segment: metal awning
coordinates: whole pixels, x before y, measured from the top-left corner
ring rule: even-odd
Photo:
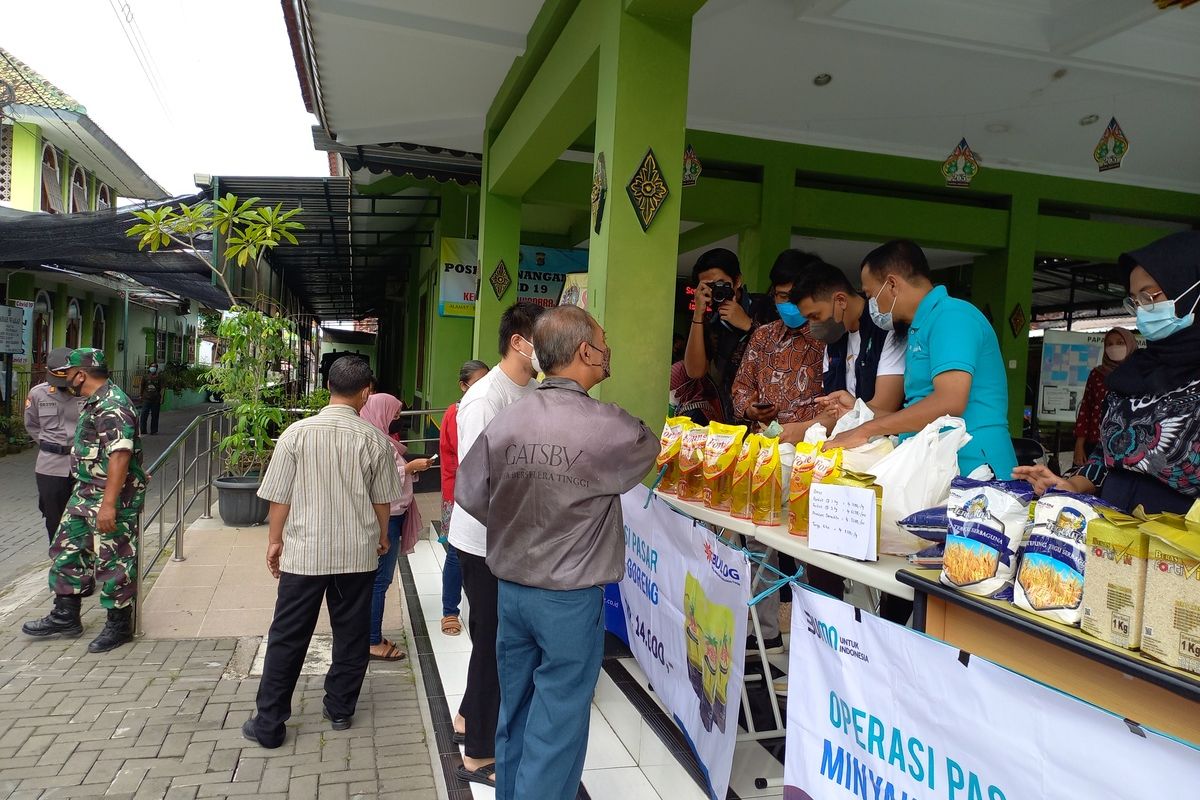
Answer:
[[[47,265],[86,275],[122,274],[142,285],[193,300],[211,308],[226,309],[230,305],[223,291],[214,285],[209,267],[193,256],[179,250],[139,251],[137,239],[128,237],[124,232],[138,221],[129,209],[69,214],[30,214],[14,219],[0,219],[0,265],[43,270]],[[204,198],[203,194],[171,199],[168,203],[195,203]]]
[[[1115,263],[1092,263],[1059,259],[1039,259],[1033,275],[1032,311],[1035,321],[1064,319],[1068,315],[1075,317],[1104,317],[1125,313],[1122,309],[1122,302],[1126,295],[1127,271]]]
[[[482,156],[478,153],[399,142],[386,144],[356,145],[341,144],[333,139],[319,126],[314,126],[312,130],[315,150],[340,154],[352,171],[366,169],[377,175],[387,172],[397,176],[411,176],[420,180],[433,179],[442,182],[452,181],[465,186],[479,184],[482,172]]]
[[[440,213],[440,197],[421,194],[390,196],[356,195],[349,177],[301,178],[218,176],[213,179],[213,192],[222,195],[230,192],[242,199],[257,197],[264,204],[303,209],[294,219],[305,226],[297,235],[298,245],[283,244],[270,254],[269,260],[286,284],[314,314],[323,319],[360,319],[381,313],[385,295],[400,293],[411,265],[413,248],[432,246],[432,229]]]

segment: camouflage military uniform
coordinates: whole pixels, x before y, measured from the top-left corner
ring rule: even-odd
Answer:
[[[96,581],[101,591],[101,606],[110,609],[128,607],[134,602],[136,589],[136,547],[138,532],[138,515],[143,505],[147,480],[142,464],[142,449],[137,415],[133,404],[122,390],[110,382],[87,398],[77,427],[72,456],[72,472],[76,485],[50,551],[53,563],[50,572],[50,588],[58,595],[80,594],[94,566]],[[107,534],[95,531],[97,513],[104,497],[109,459],[112,453],[128,449],[132,454],[125,483],[118,502],[116,530]]]

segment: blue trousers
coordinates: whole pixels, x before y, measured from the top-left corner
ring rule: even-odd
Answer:
[[[446,556],[443,571],[442,590],[443,616],[458,616],[460,612],[461,597],[463,588],[461,568],[459,562],[457,550],[452,545],[446,544]]]
[[[497,657],[501,694],[500,716],[496,739],[496,800],[573,800],[577,795],[587,750],[591,706],[603,654],[604,618],[603,590],[599,587],[568,591],[543,590],[500,580]]]
[[[374,646],[382,643],[382,625],[386,595],[395,575],[405,514],[390,517],[388,530],[389,548],[387,553],[379,557],[371,601],[370,645]]]

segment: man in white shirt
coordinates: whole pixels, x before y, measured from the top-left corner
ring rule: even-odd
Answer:
[[[498,584],[487,564],[487,531],[485,526],[460,507],[456,501],[451,517],[449,542],[458,552],[464,590],[469,603],[468,629],[472,644],[466,687],[455,723],[455,738],[465,743],[463,764],[458,771],[463,780],[494,786],[496,730],[499,716],[500,692],[496,658],[496,638],[498,623]],[[536,362],[532,343],[534,324],[545,308],[522,301],[510,307],[501,318],[499,333],[500,363],[469,389],[460,402],[457,413],[460,458],[464,460],[482,432],[500,411],[535,390],[540,369]],[[456,483],[456,496],[463,484]]]

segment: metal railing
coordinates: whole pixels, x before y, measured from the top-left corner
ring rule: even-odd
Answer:
[[[158,566],[168,549],[172,549],[171,561],[185,561],[185,534],[187,525],[195,519],[210,519],[213,500],[213,481],[220,476],[222,467],[220,443],[232,431],[233,420],[228,408],[222,407],[198,415],[147,469],[150,482],[145,505],[140,516],[139,535],[135,544],[139,603],[144,599],[140,588]],[[402,410],[402,417],[412,418],[444,414],[447,409]],[[316,413],[312,409],[291,408],[284,411],[299,418]],[[401,440],[406,445],[439,441],[437,438],[415,438]],[[142,633],[139,613],[136,620],[137,636]],[[157,505],[151,506],[151,498],[157,491]],[[191,514],[198,501],[201,505],[198,514]]]

